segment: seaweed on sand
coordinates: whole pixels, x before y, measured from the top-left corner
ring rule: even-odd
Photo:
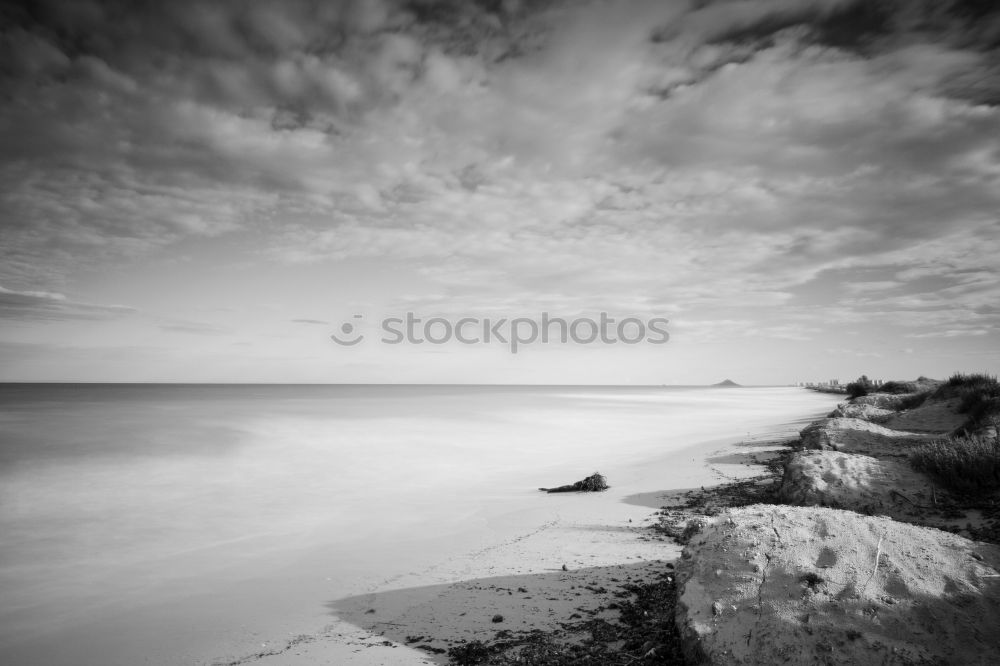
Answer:
[[[560,623],[561,628],[553,631],[498,632],[494,640],[475,640],[461,643],[448,650],[449,663],[455,666],[668,666],[684,663],[674,620],[676,592],[673,570],[664,570],[645,584],[626,584],[615,594],[620,600],[613,605],[618,611],[617,618],[594,617],[574,622]]]
[[[596,472],[594,474],[572,484],[551,488],[539,488],[539,490],[549,493],[570,492],[595,492],[607,490],[609,487],[604,476]]]

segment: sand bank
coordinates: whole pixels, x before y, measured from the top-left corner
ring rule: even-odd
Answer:
[[[879,404],[877,395],[839,408],[801,431],[800,449],[787,455],[779,489],[769,496],[738,498],[767,503],[708,512],[681,530],[675,522],[673,531],[688,541],[677,572],[678,595],[676,620],[688,664],[751,664],[773,662],[842,664],[995,663],[1000,644],[995,628],[1000,618],[1000,549],[997,545],[997,505],[995,499],[954,496],[934,478],[912,470],[907,457],[914,447],[953,430],[965,418],[956,413],[956,403],[934,395],[919,407],[890,415],[854,406]]]

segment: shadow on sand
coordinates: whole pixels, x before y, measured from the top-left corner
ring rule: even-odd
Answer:
[[[692,493],[701,492],[714,488],[714,485],[709,487],[697,487],[682,489],[655,491],[634,494],[624,497],[622,501],[627,504],[655,509],[660,509],[664,507],[683,503]]]
[[[565,632],[570,624],[582,625],[592,620],[615,624],[622,604],[631,596],[624,586],[645,584],[664,576],[674,567],[663,560],[568,570],[546,570],[536,573],[490,577],[360,595],[331,601],[327,605],[333,615],[382,639],[422,651],[431,662],[448,664],[447,650],[466,641],[480,641],[487,643],[536,629],[548,632]]]
[[[755,452],[733,452],[714,456],[706,458],[706,462],[710,464],[725,464],[751,466],[763,466],[779,458],[785,452],[778,450],[763,450]]]
[[[432,663],[448,664],[447,650],[476,640],[489,645],[514,640],[534,630],[557,636],[575,632],[576,641],[600,642],[598,627],[614,626],[636,588],[670,575],[672,586],[672,561],[680,548],[672,542],[669,548],[664,543],[664,559],[569,570],[540,568],[532,573],[488,577],[372,593],[333,600],[326,604],[332,615],[368,633],[376,647],[402,645],[421,652]],[[640,493],[624,497],[623,503],[655,509],[711,502],[742,504],[771,492],[756,479],[709,486]],[[761,450],[729,453],[708,459],[708,463],[757,465],[764,473],[781,451]],[[635,532],[640,526],[577,525],[584,531]],[[669,601],[669,620],[660,619],[660,631],[673,626],[673,597]],[[639,654],[625,657],[623,663],[676,663],[667,661],[649,662]],[[745,444],[749,448],[773,447],[786,442],[763,441]],[[652,530],[639,539],[667,540],[663,531]]]

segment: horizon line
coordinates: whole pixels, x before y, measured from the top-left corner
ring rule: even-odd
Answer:
[[[715,387],[729,380],[707,384],[671,383],[643,384],[578,383],[570,384],[548,383],[529,383],[417,382],[240,382],[214,381],[100,381],[78,380],[0,380],[0,385],[23,385],[28,384],[51,385],[69,384],[84,385],[141,385],[218,386],[480,386],[545,387],[631,387],[650,388],[673,387]],[[743,384],[735,383],[735,387],[800,387],[797,382],[772,384]]]

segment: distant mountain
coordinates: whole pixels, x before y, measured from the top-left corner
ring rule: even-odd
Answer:
[[[715,387],[741,387],[741,385],[734,382],[731,380],[727,379],[723,381],[710,386]]]

